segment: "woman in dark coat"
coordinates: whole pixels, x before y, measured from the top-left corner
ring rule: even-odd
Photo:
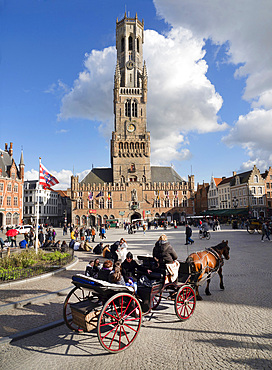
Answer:
[[[176,252],[174,249],[167,240],[167,236],[163,233],[159,238],[155,245],[153,249],[153,255],[154,259],[158,262],[160,268],[166,268],[166,264],[170,264],[174,262],[178,257]]]

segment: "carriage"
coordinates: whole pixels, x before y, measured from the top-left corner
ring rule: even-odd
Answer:
[[[193,315],[196,304],[195,286],[200,273],[191,272],[191,264],[186,262],[180,262],[177,281],[173,282],[168,282],[168,278],[163,271],[157,271],[154,269],[155,261],[152,256],[138,256],[138,259],[141,263],[137,272],[138,284],[137,293],[132,286],[126,286],[115,284],[78,274],[73,276],[72,282],[75,286],[69,293],[66,298],[64,303],[63,312],[64,320],[68,328],[77,332],[90,332],[96,329],[98,337],[100,343],[105,350],[111,353],[117,353],[126,349],[134,342],[139,333],[143,318],[158,307],[162,299],[173,300],[175,312],[179,320],[186,321]]]

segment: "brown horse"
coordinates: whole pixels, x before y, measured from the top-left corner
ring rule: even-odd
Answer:
[[[196,297],[198,300],[202,300],[202,298],[199,294],[198,287],[201,281],[207,280],[207,285],[205,291],[206,295],[211,295],[209,288],[210,280],[213,273],[218,272],[220,279],[220,287],[223,291],[224,287],[223,282],[222,267],[224,263],[223,258],[227,260],[229,259],[229,250],[228,241],[226,240],[215,246],[210,248],[203,251],[193,253],[189,255],[186,261],[193,265],[193,272],[200,274],[197,281],[196,288]]]

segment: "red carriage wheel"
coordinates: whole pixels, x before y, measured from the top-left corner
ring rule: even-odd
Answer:
[[[196,302],[196,298],[194,290],[190,285],[183,285],[178,291],[175,301],[175,310],[176,314],[181,321],[185,321],[191,317],[195,309]]]
[[[89,291],[85,291],[81,288],[74,287],[69,293],[66,298],[64,303],[63,310],[63,316],[65,323],[69,329],[73,330],[74,331],[82,331],[82,329],[77,325],[73,322],[72,314],[70,305],[84,300],[89,298],[91,296],[91,292]]]
[[[162,296],[162,292],[159,293],[153,296],[151,304],[151,308],[152,310],[156,310],[156,309],[159,305],[161,301]]]
[[[142,311],[139,302],[135,297],[128,293],[120,293],[111,297],[105,304],[99,316],[97,328],[98,334],[98,338],[103,348],[112,353],[116,353],[124,350],[132,344],[138,335],[141,326],[142,316]]]

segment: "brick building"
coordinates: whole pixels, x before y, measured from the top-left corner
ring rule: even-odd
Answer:
[[[24,173],[24,167],[23,152],[21,152],[21,156],[19,166],[17,166],[13,157],[13,143],[10,143],[9,149],[7,142],[5,145],[5,150],[0,150],[0,227],[13,226],[18,225],[22,223],[23,215],[23,195]]]
[[[201,214],[208,209],[208,200],[209,184],[203,182],[203,184],[197,184],[197,189],[195,195],[195,211],[196,215],[200,215]]]
[[[165,217],[170,221],[175,220],[179,221],[184,214],[194,214],[194,176],[188,176],[188,181],[182,179],[172,167],[153,167],[150,163],[150,133],[147,129],[146,109],[147,105],[147,67],[143,60],[144,22],[139,21],[136,13],[135,18],[127,18],[126,13],[124,18],[116,23],[116,38],[117,60],[114,79],[114,128],[111,141],[111,168],[94,168],[80,183],[77,176],[71,176],[71,188],[66,191],[72,202],[72,223],[79,225],[91,225],[104,223],[108,220],[130,221],[134,219],[153,219],[157,217]]]

